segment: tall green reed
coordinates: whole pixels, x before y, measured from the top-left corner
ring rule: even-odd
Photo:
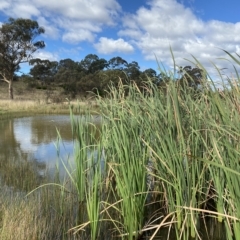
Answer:
[[[138,98],[137,94],[141,94],[140,92],[136,93],[131,101],[126,101],[123,96],[124,92],[122,87],[122,91],[111,91],[112,99],[121,99],[119,103],[115,102],[111,106],[111,102],[107,103],[107,107],[114,110],[112,112],[108,112],[105,116],[107,123],[106,127],[110,130],[111,134],[108,137],[108,145],[106,146],[105,153],[106,158],[112,163],[111,168],[114,175],[114,179],[116,183],[116,191],[118,196],[121,200],[118,205],[119,211],[121,214],[121,220],[123,223],[123,229],[119,227],[119,236],[129,236],[126,238],[131,239],[135,236],[141,235],[141,231],[144,225],[144,208],[147,195],[146,172],[146,166],[150,157],[147,153],[147,149],[142,140],[142,133],[141,126],[143,123],[143,119],[137,117],[136,107]],[[104,127],[102,134],[104,137]],[[107,112],[105,108],[103,112]]]
[[[219,222],[224,221],[229,239],[239,236],[239,229],[240,207],[238,203],[239,192],[235,186],[239,186],[239,177],[237,173],[239,169],[239,135],[240,131],[238,122],[240,110],[239,108],[240,96],[238,88],[228,79],[230,87],[218,92],[214,82],[209,83],[205,69],[205,74],[199,89],[192,89],[186,81],[180,84],[173,79],[174,74],[170,74],[170,81],[165,82],[163,90],[149,81],[140,88],[133,82],[126,86],[120,83],[118,87],[111,87],[106,99],[99,97],[98,102],[103,120],[100,135],[97,141],[90,133],[89,125],[82,125],[78,122],[74,123],[73,131],[78,139],[76,151],[76,180],[80,202],[85,202],[88,209],[88,224],[80,226],[80,230],[90,224],[91,235],[94,240],[98,235],[101,227],[97,222],[109,221],[110,226],[117,231],[116,236],[126,239],[140,238],[147,229],[154,229],[160,232],[163,224],[159,215],[165,216],[164,221],[169,221],[175,230],[177,239],[186,239],[190,236],[200,238],[199,232],[200,218],[205,216],[217,218]],[[159,204],[158,216],[148,207],[149,201]],[[101,156],[104,151],[104,172],[101,171],[99,156]],[[90,151],[97,151],[97,160],[88,156]],[[96,166],[96,171],[91,173],[92,166]],[[104,189],[110,193],[103,195]]]
[[[91,154],[91,156],[88,160],[90,164],[88,171],[88,177],[87,175],[88,183],[85,187],[86,200],[86,204],[88,217],[90,224],[91,239],[99,239],[99,233],[101,219],[100,218],[100,204],[102,188],[102,180],[101,178],[102,174],[101,163],[102,157],[99,153],[97,156],[94,153],[95,149]],[[96,152],[101,153],[100,149],[96,149],[99,150]]]

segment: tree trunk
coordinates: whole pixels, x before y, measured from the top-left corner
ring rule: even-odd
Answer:
[[[9,97],[12,101],[13,97],[13,91],[12,84],[12,80],[10,80],[8,84],[9,84]]]

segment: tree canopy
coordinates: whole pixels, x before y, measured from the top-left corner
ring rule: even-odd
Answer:
[[[30,70],[30,74],[36,79],[43,81],[49,81],[53,80],[54,77],[57,72],[57,70],[58,62],[56,61],[43,60],[38,58],[36,59],[31,59],[29,62],[30,65],[34,65],[33,66]]]
[[[16,19],[12,18],[9,18],[8,22],[2,24],[0,28],[0,80],[7,82],[9,86],[9,97],[13,100],[13,91],[12,86],[14,74],[15,72],[19,71],[21,63],[28,62],[32,58],[32,54],[38,50],[45,47],[45,43],[42,41],[35,41],[40,34],[44,33],[44,29],[38,25],[37,21],[32,21],[34,20],[20,18]]]
[[[68,98],[75,97],[77,93],[83,96],[88,95],[88,92],[96,92],[103,96],[108,92],[110,84],[117,87],[120,80],[122,84],[126,85],[134,81],[141,90],[145,89],[145,83],[150,80],[154,84],[164,91],[169,82],[173,80],[176,84],[188,87],[194,92],[198,89],[204,76],[204,71],[196,66],[194,67],[188,66],[179,68],[179,75],[175,77],[170,75],[166,72],[157,73],[154,69],[150,68],[141,71],[140,67],[137,61],[128,62],[119,56],[114,57],[109,60],[100,57],[95,54],[89,54],[79,61],[75,61],[69,58],[60,60],[59,62],[46,60],[36,59],[30,60],[30,65],[34,66],[30,70],[30,74],[34,80],[40,80],[44,84],[52,84],[63,88],[63,93],[68,94]],[[25,75],[23,79],[27,79]]]
[[[179,72],[182,76],[179,80],[181,85],[186,85],[195,89],[199,88],[198,87],[201,83],[203,78],[206,78],[206,76],[204,76],[204,72],[201,68],[189,66],[184,66],[186,67],[180,67]]]

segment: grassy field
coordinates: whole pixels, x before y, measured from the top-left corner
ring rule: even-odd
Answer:
[[[27,83],[19,81],[15,81],[13,86],[14,88],[14,100],[9,100],[8,91],[8,85],[4,82],[0,82],[0,118],[11,115],[41,114],[42,113],[46,114],[65,113],[69,113],[69,107],[71,107],[75,113],[79,113],[89,108],[95,111],[98,109],[95,99],[89,97],[84,99],[82,96],[78,96],[74,99],[69,99],[68,96],[63,93],[61,88],[57,87],[51,87],[51,90],[46,90],[33,88],[29,88]]]

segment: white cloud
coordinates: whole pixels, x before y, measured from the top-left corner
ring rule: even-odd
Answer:
[[[59,59],[59,58],[58,54],[55,53],[42,50],[40,51],[38,51],[33,54],[33,58],[38,58],[43,60],[58,61]]]
[[[240,44],[236,46],[236,52],[239,56],[240,55]]]
[[[59,53],[67,54],[68,55],[75,56],[73,55],[78,56],[79,54],[79,52],[83,50],[81,47],[68,48],[64,48],[62,47],[58,49]]]
[[[9,1],[5,1],[1,0],[0,5],[0,10],[5,10],[3,9],[9,8],[10,4]]]
[[[37,150],[37,146],[32,144],[31,140],[32,136],[31,125],[31,119],[28,120],[30,120],[30,124],[29,125],[29,121],[25,124],[17,119],[15,119],[13,125],[14,123],[14,135],[16,139],[16,140],[20,146],[20,149],[24,152],[33,152]]]
[[[106,0],[102,1],[96,0],[87,0],[89,1],[83,0],[82,1],[76,0],[60,0],[62,1],[56,0],[47,1],[45,0],[33,0],[32,2],[36,5],[49,11],[50,12],[59,14],[67,18],[82,20],[91,20],[95,22],[103,23],[108,24],[112,24],[113,19],[112,17],[117,15],[121,8],[117,1],[113,0]]]
[[[5,6],[2,10],[4,10],[5,14],[6,14],[11,17],[15,16],[21,18],[30,18],[33,16],[39,16],[40,14],[40,12],[34,4],[29,3],[25,1],[20,1],[16,3],[18,4],[13,4],[16,2],[14,2],[11,4]]]
[[[58,38],[60,34],[60,30],[58,29],[57,25],[52,22],[51,23],[45,18],[41,16],[38,18],[37,19],[39,26],[44,27],[45,31],[45,36],[50,38],[52,39],[56,39]]]
[[[56,18],[54,21],[55,25],[56,25],[64,31],[64,32],[62,36],[62,40],[65,42],[76,44],[82,41],[86,41],[93,42],[97,33],[101,32],[101,28],[100,26],[89,21],[76,21],[69,19],[64,20],[61,18]]]
[[[105,54],[109,54],[114,52],[127,53],[132,53],[134,50],[133,46],[127,42],[120,38],[116,40],[115,40],[111,38],[101,37],[98,43],[94,44],[95,49],[96,48],[99,53]]]
[[[191,10],[175,0],[151,0],[148,7],[142,7],[137,10],[135,14],[127,14],[123,19],[123,28],[117,33],[121,37],[125,37],[130,38],[133,43],[138,47],[146,59],[154,60],[156,55],[159,60],[170,66],[172,65],[172,59],[170,51],[170,45],[172,47],[176,62],[180,65],[190,64],[182,58],[186,58],[193,60],[191,54],[195,56],[203,65],[208,66],[210,65],[210,60],[216,62],[220,68],[225,66],[230,67],[228,63],[224,61],[218,61],[217,58],[226,57],[225,53],[218,48],[224,49],[232,53],[239,51],[240,41],[240,22],[236,23],[228,23],[214,20],[205,22],[195,16]]]
[[[63,35],[62,39],[66,42],[76,44],[74,43],[78,43],[82,41],[86,41],[93,42],[95,36],[91,31],[83,29],[79,29],[78,31],[69,31]]]
[[[45,0],[8,0],[0,3],[0,11],[3,11],[7,15],[16,18],[20,17],[27,18],[37,18],[46,29],[46,35],[55,38],[59,37],[59,32],[62,31],[64,32],[63,40],[71,43],[75,43],[81,41],[93,41],[95,32],[100,32],[104,26],[114,26],[119,13],[121,11],[121,7],[116,0],[103,0],[105,1],[93,0],[53,0],[49,1]],[[84,34],[84,37],[79,35]]]

